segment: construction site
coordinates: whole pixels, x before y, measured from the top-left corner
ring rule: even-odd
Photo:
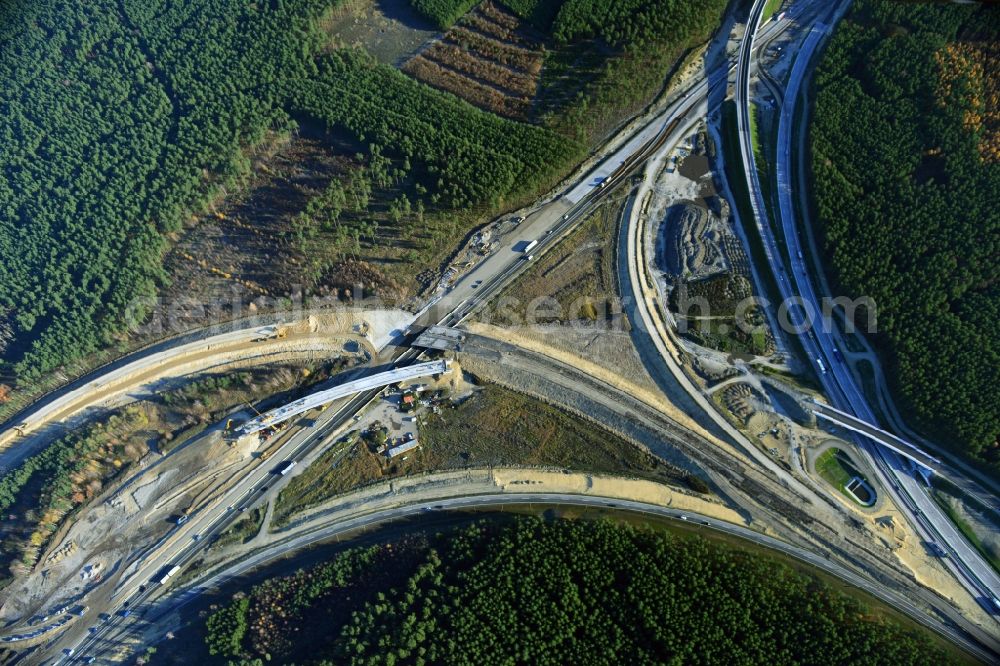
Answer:
[[[986,661],[1000,653],[1000,601],[988,595],[1000,548],[1000,505],[952,458],[850,402],[850,391],[874,357],[840,331],[789,332],[773,294],[806,275],[791,248],[770,252],[766,208],[747,204],[735,192],[721,104],[743,102],[752,67],[765,67],[751,45],[756,34],[775,80],[794,76],[773,45],[820,39],[814,25],[834,9],[805,1],[802,15],[763,21],[756,1],[747,26],[730,11],[713,40],[685,54],[654,103],[623,125],[557,186],[459,235],[466,218],[446,219],[410,205],[413,175],[341,138],[305,126],[276,137],[252,157],[245,187],[193,218],[166,256],[170,296],[220,303],[220,312],[180,308],[181,331],[141,330],[119,357],[27,405],[0,430],[0,541],[0,664],[144,661],[177,636],[187,641],[221,605],[246,598],[232,586],[277,564],[293,570],[326,547],[440,518],[510,510],[543,515],[596,515],[625,523],[668,521],[685,533],[740,544],[747,556],[771,550],[889,613],[968,658]],[[409,5],[349,3],[324,17],[324,29],[346,40],[379,42],[374,61],[395,63],[407,75],[509,119],[531,120],[538,111],[549,37],[513,8],[486,0],[444,30],[430,30]],[[343,202],[344,226],[358,224],[350,238],[305,209],[320,196]],[[959,546],[930,510],[949,517],[966,538]],[[883,418],[890,398],[872,402]],[[824,335],[838,342],[827,357]]]

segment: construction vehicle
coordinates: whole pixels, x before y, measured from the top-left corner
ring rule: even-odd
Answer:
[[[287,328],[280,326],[268,326],[257,331],[258,337],[253,338],[250,342],[261,342],[274,339],[283,339],[287,337]]]

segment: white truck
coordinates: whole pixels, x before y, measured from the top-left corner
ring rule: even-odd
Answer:
[[[529,242],[523,249],[523,254],[528,255],[532,249],[533,249],[539,244],[537,239]]]
[[[180,566],[176,565],[172,565],[157,581],[160,585],[163,585],[174,575],[180,571]]]

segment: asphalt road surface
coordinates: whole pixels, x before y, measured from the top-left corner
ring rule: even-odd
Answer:
[[[832,4],[829,13],[813,26],[800,48],[790,75],[779,122],[776,170],[780,219],[791,265],[791,275],[786,274],[777,241],[764,215],[763,195],[754,161],[749,126],[749,86],[751,54],[750,39],[745,40],[738,69],[737,97],[741,121],[741,150],[743,154],[745,176],[750,186],[755,218],[783,299],[790,304],[796,296],[816,315],[822,312],[820,301],[811,284],[795,224],[790,176],[792,136],[795,106],[813,54],[846,8],[847,2]],[[991,613],[998,612],[990,596],[1000,589],[1000,577],[962,535],[927,492],[912,463],[862,437],[862,445],[879,474],[883,492],[888,492],[927,542],[943,547],[949,555],[944,561],[978,602]],[[802,307],[791,307],[788,317],[794,326],[808,329],[799,337],[824,388],[834,405],[871,423],[877,422],[871,409],[838,351],[834,328],[824,326],[818,321],[813,327],[804,326],[808,316]],[[757,0],[751,12],[751,33],[763,8],[764,0]]]
[[[119,630],[120,615],[98,625],[93,633],[88,634],[86,629],[98,612],[116,613],[142,605],[154,591],[149,582],[168,565],[182,565],[193,560],[210,537],[226,529],[243,506],[251,507],[277,487],[271,469],[282,461],[298,459],[323,441],[331,428],[348,420],[374,397],[375,393],[369,392],[360,395],[338,408],[328,410],[321,415],[315,428],[298,433],[285,442],[266,464],[258,465],[234,484],[227,494],[208,506],[199,508],[184,525],[177,527],[157,550],[141,560],[124,576],[112,597],[92,607],[87,621],[75,623],[66,633],[46,648],[53,657],[65,648],[74,648],[76,657],[85,656]],[[580,192],[554,200],[530,213],[514,234],[508,234],[502,245],[417,316],[416,323],[453,325],[461,321],[530,263],[519,249],[525,241],[538,240],[534,253],[541,253],[581,221],[605,191],[601,184],[618,182],[630,173],[622,165],[639,165],[641,160],[628,161],[637,146],[643,153],[673,120],[693,110],[700,111],[712,82],[703,77],[660,116],[640,131],[642,139],[629,142],[580,181],[589,189],[589,196],[580,196]],[[419,352],[409,350],[398,353],[391,361],[397,364],[409,363],[417,358]],[[723,70],[716,81],[724,81],[727,73]],[[460,500],[453,500],[453,506],[460,506]]]
[[[206,580],[197,582],[196,587],[200,590],[218,587],[249,570],[294,551],[378,524],[439,511],[468,509],[497,508],[514,505],[535,505],[578,506],[634,512],[653,517],[676,520],[700,529],[716,530],[777,551],[824,571],[869,593],[988,663],[997,657],[1000,644],[993,640],[988,648],[932,618],[903,597],[887,591],[880,585],[827,559],[750,529],[690,512],[635,501],[557,493],[533,493],[522,495],[498,494],[451,498],[394,508],[338,522],[285,541],[221,571]],[[164,601],[165,607],[156,609],[157,615],[175,611],[191,599],[193,595],[181,592]],[[988,636],[980,635],[983,640],[991,640]]]

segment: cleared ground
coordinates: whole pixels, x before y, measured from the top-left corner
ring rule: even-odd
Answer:
[[[332,47],[363,47],[382,63],[400,65],[439,31],[413,9],[410,0],[345,0],[331,12],[324,29],[329,36]]]
[[[487,0],[474,9],[440,39],[416,55],[402,67],[403,71],[428,84],[456,95],[483,109],[520,120],[527,120],[530,115],[544,59],[543,36],[531,29],[529,25],[497,4]]]
[[[275,522],[280,524],[296,511],[319,503],[326,499],[376,481],[430,471],[490,466],[560,468],[604,474],[615,474],[684,485],[685,475],[647,451],[594,425],[535,399],[492,384],[486,384],[451,407],[445,407],[437,414],[425,412],[419,416],[419,448],[391,460],[374,450],[370,441],[354,433],[333,446],[308,468],[291,480],[278,497],[275,510]]]
[[[730,204],[717,186],[713,164],[718,162],[715,143],[706,131],[698,131],[674,152],[657,178],[649,207],[651,219],[658,223],[651,228],[656,280],[676,319],[679,331],[695,343],[721,351],[762,356],[774,354],[775,345],[763,311],[755,304],[745,307],[755,297],[748,257],[737,234]]]

